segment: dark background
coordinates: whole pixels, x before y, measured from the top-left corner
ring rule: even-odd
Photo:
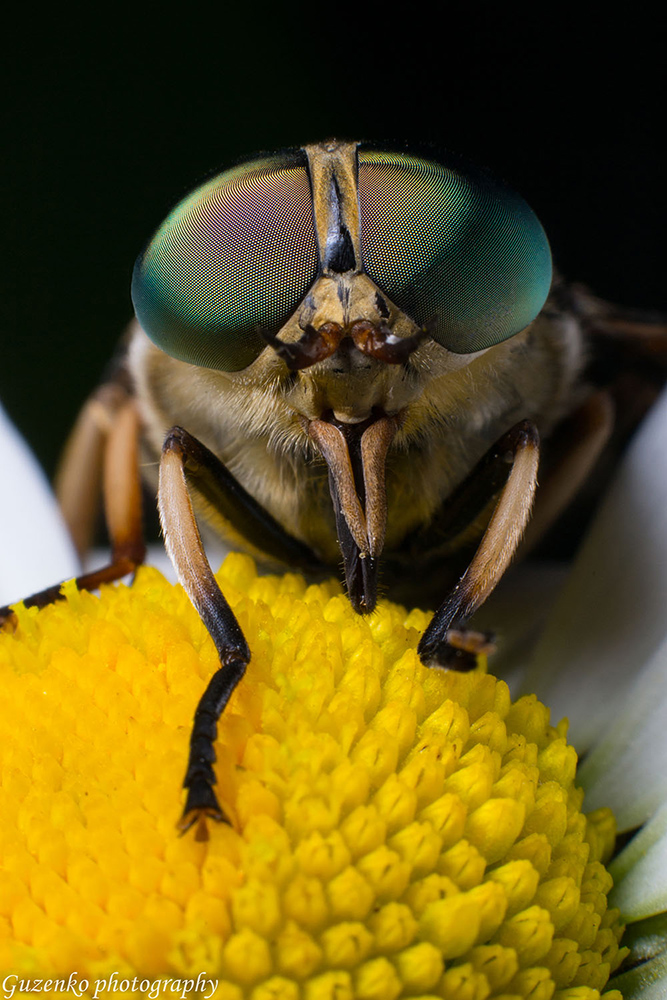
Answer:
[[[22,29],[5,46],[10,59],[4,93],[6,151],[3,169],[3,229],[0,301],[0,397],[50,472],[78,407],[96,383],[131,312],[129,285],[134,258],[167,210],[204,175],[245,155],[331,136],[436,142],[492,169],[522,193],[544,223],[560,270],[619,303],[665,309],[661,167],[664,125],[660,54],[654,25],[634,20],[583,19],[552,6],[530,16],[511,6],[401,6],[393,16],[386,8],[360,9],[322,5],[303,8],[224,7],[136,8],[128,15],[108,9],[64,23],[58,14],[50,24],[27,15]]]

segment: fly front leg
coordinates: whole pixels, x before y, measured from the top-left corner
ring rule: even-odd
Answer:
[[[221,665],[211,679],[195,713],[184,785],[189,793],[179,827],[184,832],[197,822],[196,840],[208,839],[206,817],[226,821],[213,787],[217,781],[213,768],[218,721],[234,690],[244,674],[251,655],[246,639],[213,574],[202,544],[190,497],[188,481],[232,531],[255,539],[264,553],[289,564],[309,568],[317,566],[317,558],[307,546],[288,534],[276,520],[243,488],[215,454],[181,427],[175,427],[168,433],[163,447],[160,469],[158,504],[166,548],[183,586],[213,640]]]
[[[465,627],[468,620],[492,592],[506,570],[517,548],[529,518],[536,486],[539,455],[539,437],[536,427],[529,421],[522,421],[504,435],[479,463],[461,490],[461,495],[478,490],[478,486],[497,481],[499,470],[508,470],[507,478],[480,543],[469,565],[444,602],[436,612],[418,647],[419,656],[427,666],[447,667],[460,670],[471,670],[476,664],[478,654],[489,649],[490,637],[484,633],[476,633]]]
[[[184,832],[197,822],[196,840],[208,840],[206,816],[221,821],[227,819],[220,806],[213,787],[216,782],[213,765],[216,759],[215,746],[218,721],[234,690],[244,674],[250,658],[250,651],[242,631],[215,579],[204,550],[196,523],[186,480],[186,470],[196,472],[200,469],[201,449],[198,442],[180,428],[174,428],[166,437],[161,458],[158,500],[160,516],[167,551],[178,573],[179,579],[213,640],[221,665],[211,679],[196,709],[191,736],[189,757],[184,784],[188,794],[179,828]]]

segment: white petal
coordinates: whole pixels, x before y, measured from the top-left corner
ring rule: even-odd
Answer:
[[[667,652],[666,640],[634,681],[631,698],[626,698],[608,721],[604,736],[584,761],[578,773],[578,779],[586,791],[585,809],[589,811],[605,805],[613,808],[620,831],[632,830],[647,821],[667,798]]]
[[[663,394],[639,431],[600,510],[538,647],[525,685],[550,706],[554,719],[566,715],[570,720],[570,737],[579,750],[587,749],[633,687],[637,669],[648,660],[666,636],[667,580],[667,394]]]
[[[494,632],[496,649],[489,661],[489,669],[508,683],[513,693],[518,689],[526,669],[531,660],[536,643],[544,628],[549,615],[570,571],[570,567],[562,561],[535,561],[522,563],[512,568],[503,578],[497,588],[473,619],[473,627]]]
[[[655,958],[611,980],[608,987],[620,990],[625,1000],[667,1000],[667,954],[663,953]]]
[[[76,575],[80,570],[79,561],[44,474],[23,440],[0,406],[0,453],[2,457],[3,479],[0,491],[0,523],[2,527],[2,540],[0,552],[0,605],[17,601],[39,590]]]
[[[610,869],[615,885],[610,901],[611,905],[619,908],[625,921],[635,921],[667,911],[667,804],[641,830],[611,864]]]

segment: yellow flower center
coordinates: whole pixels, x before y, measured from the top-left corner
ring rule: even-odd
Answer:
[[[211,640],[180,588],[168,585],[155,570],[143,569],[132,587],[104,587],[101,599],[68,587],[67,600],[38,613],[21,609],[17,631],[1,636],[2,720],[0,968],[18,992],[37,977],[89,980],[85,995],[116,995],[159,988],[173,996],[203,973],[221,1000],[387,1000],[403,998],[594,1000],[623,956],[618,913],[606,907],[611,880],[602,863],[613,845],[614,821],[606,810],[585,818],[575,783],[576,755],[565,739],[565,726],[551,727],[547,709],[531,696],[511,704],[507,686],[480,669],[468,674],[425,669],[416,655],[416,641],[429,616],[383,602],[371,618],[356,617],[337,585],[308,586],[299,576],[258,577],[249,558],[233,554],[222,568],[219,579],[253,650],[252,662],[219,725],[216,772],[220,799],[234,826],[213,824],[207,844],[176,832],[192,714],[217,661]]]

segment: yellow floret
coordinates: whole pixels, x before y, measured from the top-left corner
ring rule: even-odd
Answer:
[[[130,995],[133,978],[180,996],[173,983],[212,980],[219,1000],[389,1000],[400,998],[595,1000],[622,956],[618,915],[606,909],[611,880],[602,864],[613,842],[613,820],[605,810],[586,820],[574,781],[576,756],[533,696],[511,703],[507,687],[480,668],[467,675],[424,668],[415,647],[428,616],[383,602],[370,618],[356,617],[336,584],[309,586],[299,577],[258,577],[249,558],[233,554],[218,576],[253,650],[252,663],[219,724],[216,772],[221,803],[234,824],[212,825],[208,843],[176,834],[193,709],[218,664],[212,642],[181,589],[167,584],[155,570],[142,569],[132,587],[107,587],[99,598],[68,586],[65,600],[40,612],[18,608],[18,627],[0,636],[3,717],[0,852],[0,968],[18,995],[37,979],[90,981],[82,995],[93,996],[95,982],[105,982],[107,995]]]

